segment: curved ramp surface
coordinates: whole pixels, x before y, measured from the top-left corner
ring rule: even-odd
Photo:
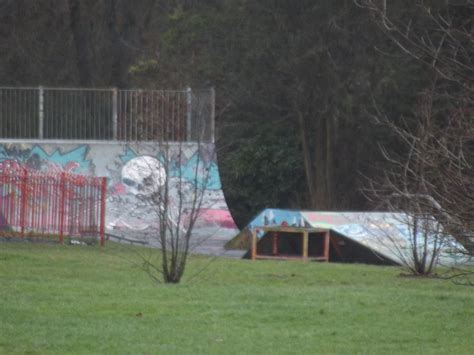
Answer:
[[[248,226],[249,230],[256,230],[258,238],[262,236],[262,231],[258,229],[265,226],[286,226],[328,229],[398,264],[403,264],[410,261],[413,248],[412,227],[413,223],[409,215],[401,213],[365,212],[339,212],[307,211],[272,209],[266,209],[254,218]],[[445,265],[454,265],[460,263],[473,263],[474,259],[458,252],[464,250],[463,246],[450,236],[446,236],[443,240],[443,244],[438,262]],[[429,248],[439,247],[433,244],[433,238],[428,238]]]
[[[108,177],[107,196],[106,231],[108,234],[128,239],[144,241],[152,246],[159,246],[156,236],[159,223],[156,211],[146,200],[164,180],[168,179],[175,188],[170,190],[170,220],[177,216],[180,200],[190,200],[197,189],[204,192],[200,213],[193,230],[191,250],[199,253],[219,254],[224,252],[223,245],[238,232],[228,208],[222,191],[214,144],[208,143],[163,143],[159,144],[145,142],[134,144],[104,141],[37,141],[3,140],[0,143],[0,166],[5,164],[22,166],[32,169],[51,172],[66,172],[89,175],[104,176]],[[163,168],[165,158],[168,164],[166,169]],[[180,191],[185,194],[181,199]]]

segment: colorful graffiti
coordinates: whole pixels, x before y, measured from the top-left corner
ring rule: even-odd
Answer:
[[[114,202],[109,210],[109,228],[128,228],[141,231],[152,227],[156,228],[159,218],[156,207],[148,203],[162,188],[166,182],[169,187],[169,198],[172,216],[181,216],[180,208],[185,211],[191,209],[192,197],[195,193],[204,194],[200,212],[201,216],[198,221],[198,226],[210,226],[235,229],[235,225],[228,211],[221,188],[220,180],[213,150],[206,147],[186,147],[178,146],[167,151],[166,157],[161,151],[155,154],[141,154],[129,146],[125,146],[123,153],[118,156],[119,161],[109,169],[109,174],[112,178],[109,187],[109,201]]]
[[[249,225],[249,229],[256,231],[259,238],[264,235],[260,228],[266,226],[290,226],[312,228],[322,228],[329,229],[366,247],[394,261],[409,260],[409,256],[412,252],[413,238],[411,227],[412,222],[407,214],[402,213],[362,212],[329,212],[297,211],[273,209],[265,209]],[[439,259],[448,265],[460,260],[465,261],[462,257],[455,253],[442,252]],[[458,250],[462,248],[452,237],[446,244],[447,249],[454,249]]]
[[[197,233],[226,235],[230,238],[236,234],[237,230],[227,207],[222,190],[213,144],[170,144],[165,152],[153,144],[141,144],[137,146],[114,143],[93,143],[81,144],[70,142],[42,142],[40,143],[0,143],[0,167],[12,169],[23,167],[36,170],[52,172],[67,172],[108,177],[107,211],[106,224],[109,231],[127,234],[148,230],[157,227],[156,207],[147,202],[166,181],[170,187],[171,219],[178,214],[177,210],[180,205],[180,198],[184,196],[184,209],[196,190],[204,193],[199,218],[196,225]]]
[[[68,150],[63,150],[59,147],[53,150],[49,154],[41,145],[33,145],[31,148],[23,145],[5,144],[0,145],[0,168],[5,167],[16,169],[22,167],[30,169],[51,172],[58,172],[63,171],[72,173],[85,174],[93,173],[91,161],[87,158],[89,147],[86,145],[80,145]]]
[[[303,217],[300,211],[285,210],[275,209],[265,209],[249,224],[249,228],[255,229],[258,237],[263,236],[263,231],[258,227],[275,226],[281,226],[304,227],[310,227],[310,226]]]

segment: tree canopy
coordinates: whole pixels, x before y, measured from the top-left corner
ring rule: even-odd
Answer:
[[[156,88],[215,87],[217,95],[217,145],[224,191],[235,219],[242,227],[258,210],[268,207],[300,208],[334,210],[361,210],[373,207],[362,192],[367,180],[375,178],[388,166],[379,145],[403,154],[406,148],[389,129],[372,118],[376,112],[382,112],[394,122],[408,121],[408,126],[416,127],[417,115],[412,115],[418,104],[418,95],[432,85],[436,71],[428,52],[408,53],[400,35],[384,27],[388,18],[393,25],[410,24],[404,30],[422,40],[434,40],[444,35],[430,17],[450,13],[453,30],[472,29],[472,18],[467,15],[472,8],[467,1],[352,1],[336,0],[266,1],[232,0],[219,1],[177,0],[145,0],[133,3],[126,0],[69,0],[62,2],[47,0],[2,0],[0,6],[0,81],[1,85],[28,85],[105,86]],[[466,88],[445,80],[443,89],[451,94],[472,90],[472,83]],[[451,73],[462,79],[472,73],[472,63],[463,63],[459,72]],[[472,39],[465,39],[465,50],[472,55]],[[385,16],[381,18],[376,6],[384,6]],[[447,46],[441,49],[452,53],[457,48]],[[472,108],[472,100],[465,105]]]

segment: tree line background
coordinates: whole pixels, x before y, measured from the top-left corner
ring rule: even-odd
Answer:
[[[420,95],[433,87],[439,74],[428,53],[417,53],[386,29],[398,25],[420,40],[442,38],[441,26],[431,19],[438,14],[451,18],[450,27],[462,32],[472,28],[472,5],[467,1],[427,1],[273,0],[256,1],[242,0],[144,0],[140,1],[116,0],[0,0],[0,85],[23,86],[29,85],[175,89],[216,87],[217,143],[221,177],[228,204],[238,225],[242,227],[260,210],[266,207],[297,208],[328,210],[361,210],[382,208],[365,196],[368,182],[380,179],[393,166],[385,153],[389,150],[403,156],[409,149],[391,128],[374,117],[385,116],[393,123],[416,130],[419,121]],[[467,107],[472,109],[472,83],[467,86]],[[437,100],[447,110],[461,101]],[[442,92],[460,92],[451,82]],[[472,73],[472,64],[461,79],[465,84]],[[465,48],[472,54],[472,38]],[[383,19],[391,18],[390,27]]]

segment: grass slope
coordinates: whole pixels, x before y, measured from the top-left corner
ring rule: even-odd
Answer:
[[[194,257],[190,262],[184,283],[179,285],[157,285],[140,269],[132,265],[131,261],[138,261],[133,250],[109,243],[102,254],[97,247],[37,244],[3,243],[0,247],[0,353],[254,353],[263,354],[286,353],[414,353],[465,354],[474,353],[474,291],[472,287],[455,286],[449,281],[397,277],[401,269],[390,267],[293,262],[247,261]]]

